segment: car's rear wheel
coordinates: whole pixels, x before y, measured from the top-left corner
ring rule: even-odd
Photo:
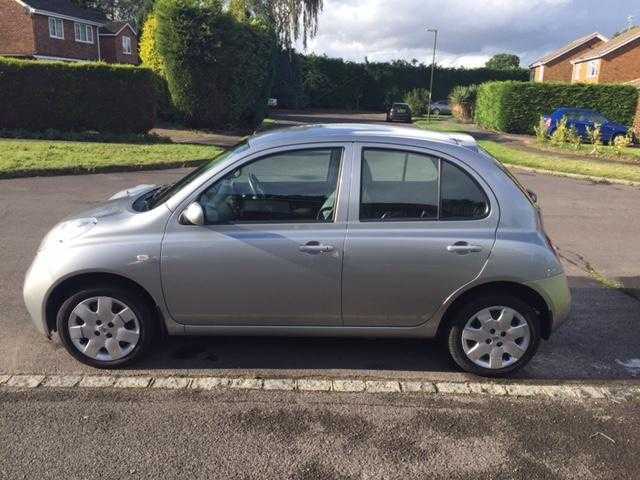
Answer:
[[[613,146],[616,144],[616,141],[618,138],[622,138],[626,135],[620,134],[615,134],[617,135],[613,135],[610,140],[610,145]]]
[[[155,324],[152,313],[147,301],[141,296],[117,287],[99,286],[81,290],[72,295],[61,305],[57,315],[57,330],[63,344],[69,353],[81,362],[97,368],[116,368],[129,365],[142,357],[148,350],[155,332]]]
[[[528,363],[537,350],[540,340],[539,318],[534,309],[519,298],[511,295],[493,294],[470,300],[454,313],[446,333],[447,347],[452,358],[459,367],[468,372],[484,376],[498,377],[514,372]]]

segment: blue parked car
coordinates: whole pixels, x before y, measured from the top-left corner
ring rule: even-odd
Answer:
[[[629,129],[626,126],[610,121],[601,114],[593,110],[572,108],[559,108],[553,112],[552,116],[544,116],[543,119],[551,136],[554,133],[561,121],[563,117],[566,117],[568,126],[576,131],[585,141],[589,141],[588,129],[593,129],[599,124],[601,128],[602,142],[606,144],[612,144],[617,137],[627,135]]]

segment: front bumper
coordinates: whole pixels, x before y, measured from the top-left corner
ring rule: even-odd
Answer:
[[[566,321],[569,316],[571,308],[571,294],[566,276],[563,272],[563,274],[540,280],[528,282],[528,285],[542,295],[551,311],[552,317],[552,323],[551,330],[555,331],[560,325]]]
[[[25,304],[33,323],[39,331],[49,337],[50,333],[46,320],[46,299],[50,290],[52,285],[52,281],[47,264],[41,253],[38,253],[33,262],[27,271],[23,287],[23,296]]]

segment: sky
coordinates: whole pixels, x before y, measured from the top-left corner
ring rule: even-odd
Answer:
[[[309,41],[306,51],[356,61],[387,61],[395,59],[416,60],[430,65],[433,48],[433,36],[426,28],[437,28],[439,32],[437,63],[446,66],[479,67],[494,54],[504,52],[513,53],[520,56],[524,67],[539,57],[564,45],[575,39],[597,31],[609,37],[627,26],[629,15],[634,15],[634,23],[640,24],[640,0],[324,0],[324,8],[320,17],[317,36]]]

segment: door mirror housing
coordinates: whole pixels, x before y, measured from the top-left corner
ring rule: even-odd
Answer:
[[[204,215],[204,211],[201,205],[197,202],[193,202],[183,211],[180,217],[180,223],[187,225],[201,226],[204,225],[205,216]]]

